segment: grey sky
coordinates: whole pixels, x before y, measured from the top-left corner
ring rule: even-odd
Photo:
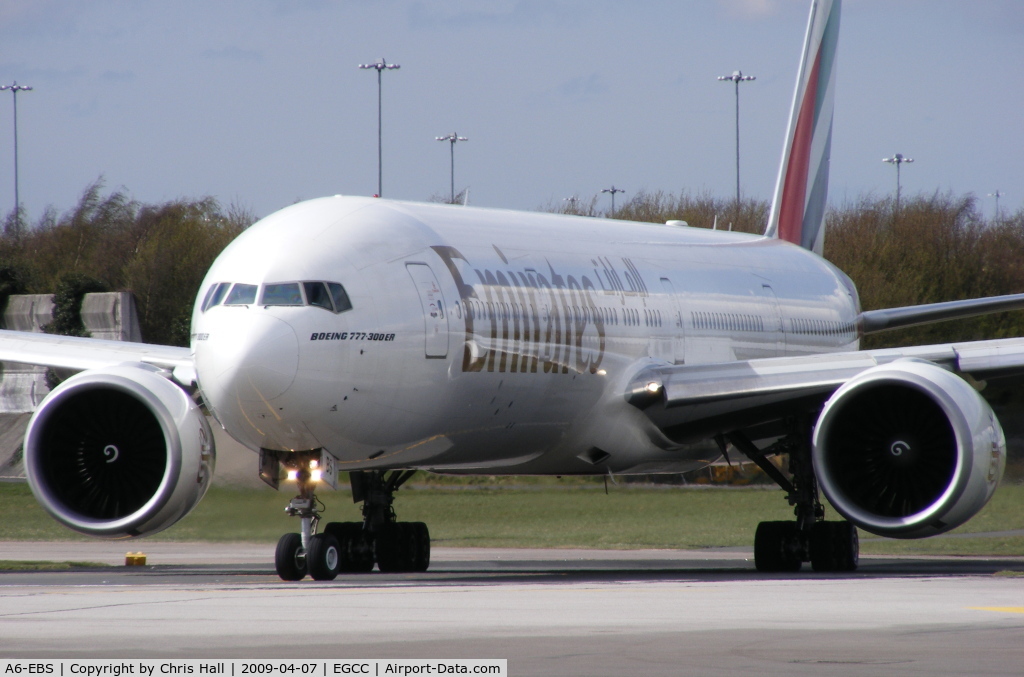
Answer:
[[[265,215],[297,200],[327,195],[376,193],[376,74],[356,67],[383,56],[403,68],[384,74],[384,196],[418,201],[448,193],[449,147],[433,137],[454,132],[470,138],[456,147],[456,190],[469,186],[473,205],[530,209],[576,194],[586,198],[613,184],[626,190],[619,203],[641,189],[731,196],[735,190],[733,88],[715,79],[738,68],[758,79],[740,86],[743,195],[769,199],[773,190],[808,7],[806,0],[637,1],[501,0],[338,2],[319,0],[134,1],[6,0],[0,6],[0,82],[35,86],[18,97],[21,199],[33,221],[48,204],[63,212],[99,176],[146,202],[209,195]],[[894,169],[880,160],[899,151],[917,160],[903,170],[904,193],[975,193],[989,216],[995,202],[985,195],[1000,189],[1002,209],[1018,210],[1024,202],[1024,4],[1014,0],[846,0],[843,9],[830,193],[833,203],[894,190]],[[13,208],[11,94],[0,96],[0,213]]]

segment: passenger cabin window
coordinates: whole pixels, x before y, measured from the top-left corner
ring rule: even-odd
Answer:
[[[255,302],[258,286],[254,285],[237,283],[233,286],[224,301],[224,305],[250,305]]]

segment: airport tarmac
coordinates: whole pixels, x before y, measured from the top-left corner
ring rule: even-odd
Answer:
[[[423,574],[342,576],[331,582],[282,583],[273,573],[271,545],[131,542],[148,554],[147,567],[123,567],[125,543],[69,542],[63,543],[0,543],[0,559],[94,561],[109,565],[87,570],[0,573],[0,657],[14,658],[508,658],[509,675],[1020,675],[1024,668],[1024,558],[864,558],[858,573],[765,575],[755,572],[749,550],[643,551],[527,550],[435,548],[430,572]]]

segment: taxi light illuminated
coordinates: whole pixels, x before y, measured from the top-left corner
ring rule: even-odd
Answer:
[[[319,482],[322,476],[322,472],[319,470],[311,470],[311,482]]]
[[[657,393],[662,387],[660,383],[656,382],[649,382],[646,387],[647,391],[651,393]]]
[[[287,475],[287,479],[290,480],[297,480],[298,475],[298,471],[294,470],[288,470]]]

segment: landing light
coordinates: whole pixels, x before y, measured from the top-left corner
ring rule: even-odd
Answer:
[[[322,471],[318,469],[312,469],[309,473],[309,480],[312,482],[319,482],[322,478]],[[287,471],[287,480],[292,481],[297,480],[301,471],[292,469]]]
[[[646,389],[649,392],[653,394],[658,392],[661,390],[662,386],[659,382],[651,382],[647,384]]]

